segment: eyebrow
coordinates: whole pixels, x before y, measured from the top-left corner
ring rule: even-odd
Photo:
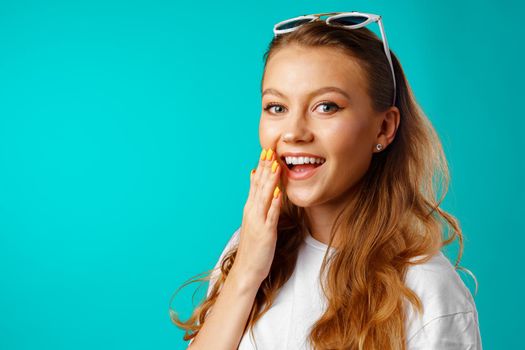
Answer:
[[[347,92],[340,88],[333,86],[326,86],[313,91],[309,93],[308,97],[328,92],[337,92],[341,94],[347,98],[347,99],[351,100],[351,99]],[[266,94],[272,94],[278,96],[282,98],[286,98],[286,96],[282,93],[275,89],[271,88],[266,88],[262,93],[261,97],[265,95]]]

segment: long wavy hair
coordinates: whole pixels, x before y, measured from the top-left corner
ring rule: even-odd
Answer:
[[[394,141],[382,152],[374,153],[369,169],[356,185],[356,190],[334,222],[328,247],[336,235],[341,245],[333,254],[325,253],[321,268],[321,288],[327,300],[327,308],[311,329],[308,339],[313,349],[406,349],[406,333],[404,328],[406,300],[422,315],[424,309],[421,300],[404,282],[408,266],[426,262],[447,245],[458,239],[459,251],[454,267],[458,269],[463,250],[463,236],[457,219],[439,207],[448,189],[449,177],[448,166],[440,140],[431,123],[417,103],[396,54],[391,52],[396,79],[397,93],[395,104],[400,109],[400,122]],[[279,50],[293,44],[308,48],[327,47],[345,53],[360,64],[368,79],[367,91],[375,110],[384,111],[390,107],[393,97],[393,81],[381,40],[367,28],[349,30],[326,25],[325,21],[315,21],[304,25],[292,32],[273,38],[264,56],[264,75],[268,60]],[[274,259],[268,276],[261,284],[254,301],[244,332],[252,327],[271,306],[280,289],[290,277],[294,269],[299,249],[310,226],[305,210],[289,201],[285,189],[278,226],[278,237]],[[193,312],[187,321],[183,322],[171,311],[171,319],[178,327],[186,330],[184,341],[195,337],[213,306],[235,260],[237,249],[235,244],[223,257],[219,264],[220,270],[208,296]],[[183,284],[182,289],[187,283],[211,280],[210,275]],[[444,236],[444,227],[450,235]]]

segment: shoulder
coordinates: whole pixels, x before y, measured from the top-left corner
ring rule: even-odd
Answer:
[[[435,348],[462,349],[469,344],[474,349],[481,349],[481,341],[479,333],[478,316],[474,299],[457,272],[446,256],[440,251],[427,262],[409,267],[405,279],[406,285],[418,295],[423,305],[423,313],[421,317],[411,304],[407,302],[407,317],[406,321],[407,337],[411,349],[419,349],[418,344],[427,344],[422,348],[429,349],[430,344],[434,344]],[[457,347],[451,346],[456,343]]]
[[[425,310],[424,309],[425,317],[434,317],[458,312],[473,311],[475,307],[474,301],[470,292],[446,256],[440,251],[427,262],[409,267],[405,279],[406,285],[416,293],[424,304]]]

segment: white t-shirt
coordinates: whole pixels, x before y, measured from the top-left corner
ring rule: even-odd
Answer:
[[[443,253],[439,252],[432,259],[425,263],[409,267],[405,282],[420,298],[424,307],[424,313],[421,319],[407,300],[407,318],[405,324],[407,332],[407,350],[425,349],[456,350],[464,349],[477,350],[482,349],[477,310],[472,296],[450,262]],[[319,274],[322,260],[328,246],[314,238],[308,233],[300,249],[295,270],[289,280],[282,286],[272,306],[256,323],[253,330],[254,340],[249,329],[243,336],[239,345],[239,350],[268,350],[279,349],[302,350],[311,349],[306,339],[311,327],[322,314],[326,307],[326,301],[319,284]],[[208,288],[208,296],[218,273],[220,273],[219,264],[226,252],[239,241],[240,226],[233,234],[218,260]],[[335,250],[332,246],[329,254]]]

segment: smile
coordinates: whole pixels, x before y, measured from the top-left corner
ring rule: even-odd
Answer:
[[[294,180],[305,180],[311,177],[317,173],[319,169],[325,164],[323,163],[321,164],[300,164],[289,167],[284,167],[287,178]]]

